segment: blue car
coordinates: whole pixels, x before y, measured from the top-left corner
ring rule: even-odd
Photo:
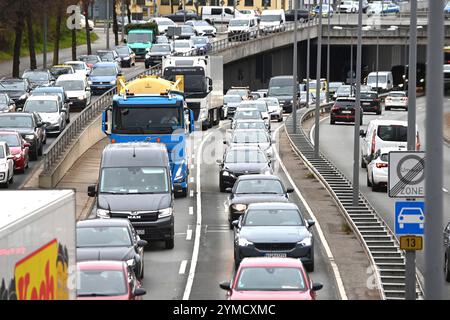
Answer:
[[[193,41],[194,45],[196,47],[198,55],[203,55],[210,51],[212,48],[212,46],[207,36],[195,36],[190,38]]]
[[[89,76],[89,80],[88,82],[91,88],[93,94],[103,93],[103,92],[107,91],[116,86],[116,80],[119,75],[121,75],[121,71],[115,62],[99,62],[94,65],[92,70]]]

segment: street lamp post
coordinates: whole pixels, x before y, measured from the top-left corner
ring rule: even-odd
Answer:
[[[315,158],[319,158],[319,136],[320,114],[320,94],[321,84],[320,80],[321,72],[321,56],[322,34],[322,8],[323,0],[320,0],[319,7],[319,13],[318,11],[319,19],[318,30],[317,35],[318,33],[317,50],[317,61],[316,66],[317,64],[316,75],[316,85],[315,102],[316,106],[315,113],[315,124],[314,137],[315,135],[314,142],[314,154]],[[309,92],[306,94],[309,95]]]
[[[353,34],[351,31],[350,40],[350,57],[351,55],[350,64],[350,97],[352,94],[352,87],[354,82],[353,75],[354,74],[353,71]]]
[[[306,108],[309,108],[309,88],[310,68],[310,19],[309,12],[308,10],[308,15],[307,34],[307,56],[306,63],[307,61],[306,72]]]
[[[327,82],[326,99],[327,104],[329,101],[329,93],[330,73],[330,6],[329,8],[330,4],[329,2],[328,6],[327,19],[328,17],[327,26]]]
[[[124,0],[122,0],[121,3],[121,25],[122,23],[121,28],[121,41],[123,44],[124,38],[124,26],[125,22],[124,15],[125,5]]]
[[[106,3],[106,13],[107,17],[106,21],[107,25],[106,30],[106,49],[109,49],[110,47],[109,31],[110,29],[110,10],[109,6],[110,4],[110,0],[107,0]]]
[[[294,29],[293,52],[293,104],[292,109],[293,107],[293,133],[296,134],[297,132],[297,116],[298,86],[297,81],[298,76],[297,63],[297,52],[298,48],[297,47],[297,30],[298,26],[297,11],[297,2],[300,0],[293,0],[294,2]]]

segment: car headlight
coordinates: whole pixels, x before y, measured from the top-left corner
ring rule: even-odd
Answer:
[[[96,214],[98,218],[110,218],[110,214],[109,210],[101,209],[97,209],[97,210]]]
[[[232,207],[234,209],[237,211],[245,211],[247,207],[247,205],[243,204],[233,204]]]
[[[27,134],[26,136],[25,134],[25,139],[28,140],[34,140],[35,139],[35,135],[33,134]]]
[[[92,81],[90,80],[88,80],[88,84],[91,85],[92,85]]]
[[[239,238],[238,243],[239,246],[247,247],[248,246],[253,245],[253,243],[244,238]]]
[[[122,60],[129,60],[131,58],[129,57],[123,57]]]
[[[298,242],[299,245],[304,247],[309,246],[313,245],[312,244],[312,237],[307,237],[301,241]]]
[[[116,80],[112,80],[111,82],[110,80],[110,84],[116,84]]]
[[[173,214],[173,211],[171,207],[167,208],[166,208],[158,211],[159,215],[158,213],[158,219],[169,217]]]
[[[135,265],[135,259],[133,258],[126,261],[126,262],[129,267],[134,267]]]
[[[23,100],[27,98],[27,95],[26,94],[22,94],[24,95],[20,96],[18,100]]]
[[[78,96],[78,100],[82,100],[86,98],[86,96],[84,95],[80,95],[82,96]]]
[[[222,174],[224,176],[230,176],[230,173],[227,171],[223,171]]]

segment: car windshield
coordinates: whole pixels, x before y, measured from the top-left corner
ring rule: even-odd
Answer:
[[[84,85],[84,81],[82,80],[61,80],[56,82],[57,85],[63,87],[65,91],[70,91],[85,90]]]
[[[281,15],[262,15],[261,17],[261,21],[266,22],[270,22],[281,21]]]
[[[237,111],[234,117],[234,119],[261,119],[261,113],[257,110],[252,110],[244,111],[240,110],[242,111]]]
[[[50,71],[53,75],[57,77],[57,76],[65,74],[72,74],[73,72],[73,71],[72,67],[52,67],[50,70]]]
[[[185,26],[181,26],[181,30],[182,28],[181,32],[184,33],[194,33],[194,31],[193,27],[188,25],[183,25]]]
[[[248,91],[245,89],[229,89],[226,94],[227,95],[238,95],[242,97],[246,96],[248,95]]]
[[[368,75],[367,84],[369,84],[376,85],[377,81],[377,76],[375,75],[370,75],[369,77]],[[378,75],[378,83],[386,83],[387,81],[387,76],[383,75]]]
[[[235,289],[239,291],[304,291],[307,289],[306,285],[306,281],[300,269],[285,267],[243,267],[238,278],[237,285]]]
[[[406,97],[406,93],[402,92],[392,92],[388,94],[388,97]]]
[[[265,103],[266,102],[269,107],[278,106],[279,106],[279,104],[278,100],[274,99],[264,99]]]
[[[7,82],[9,81],[3,82],[4,81],[0,82],[0,91],[25,91],[25,82],[21,81],[15,81]]]
[[[91,64],[98,62],[99,62],[99,60],[98,56],[94,55],[90,55],[88,56],[84,56],[79,58],[79,60],[87,63],[93,63]]]
[[[129,247],[133,246],[131,237],[128,228],[123,226],[114,226],[96,227],[84,227],[76,228],[77,244],[77,248],[90,247]]]
[[[337,89],[336,93],[339,94],[350,94],[350,86],[344,85],[346,86],[341,86]]]
[[[49,80],[49,76],[47,72],[39,72],[35,71],[33,72],[25,72],[22,77],[23,78],[25,78],[31,81],[44,81]]]
[[[247,131],[235,133],[233,136],[232,142],[235,143],[268,143],[269,141],[268,135],[263,131],[259,130],[255,131]]]
[[[70,63],[70,64],[74,69],[75,70],[84,70],[85,68],[83,64],[79,63]]]
[[[258,103],[254,102],[256,103],[246,103],[241,105],[242,107],[249,108],[253,108],[259,110],[261,112],[267,112],[267,107],[266,103]]]
[[[224,103],[238,103],[242,101],[242,100],[241,96],[235,95],[236,96],[231,96],[225,95],[224,98]]]
[[[230,27],[247,26],[249,25],[249,21],[247,20],[230,20],[229,25]]]
[[[282,86],[284,87],[274,86],[270,87],[269,90],[268,95],[273,96],[274,96],[293,95],[294,89],[292,85],[288,86]]]
[[[169,189],[166,169],[161,167],[110,167],[102,169],[100,183],[100,193],[138,194],[168,193]]]
[[[262,151],[256,151],[252,149],[253,150],[232,150],[228,152],[225,159],[225,163],[266,163],[267,159],[265,155]]]
[[[31,128],[32,126],[32,121],[31,116],[26,116],[18,115],[20,116],[12,115],[5,115],[0,117],[0,128]]]
[[[241,180],[237,185],[235,192],[237,194],[245,194],[252,193],[250,194],[259,193],[280,194],[284,194],[283,186],[279,180],[269,179],[254,179],[250,180]]]
[[[117,70],[116,68],[112,66],[107,66],[109,67],[95,67],[92,71],[90,75],[91,76],[116,76],[117,74]]]
[[[158,36],[156,42],[159,43],[169,43],[168,38],[164,36]]]
[[[125,47],[116,47],[115,50],[118,54],[129,54],[129,50],[128,47],[124,46]]]
[[[48,100],[27,100],[24,107],[24,111],[27,112],[47,113],[51,113],[58,112],[58,105],[56,101]]]
[[[18,147],[20,144],[20,142],[16,134],[0,134],[0,141],[5,142],[11,147]]]
[[[176,48],[190,48],[190,46],[191,46],[189,42],[179,41],[175,41],[174,46]]]
[[[203,20],[199,21],[194,21],[191,23],[195,26],[209,26],[211,25],[207,22]]]
[[[104,61],[112,61],[114,60],[114,56],[112,52],[108,51],[109,52],[97,52],[97,53],[103,62]]]
[[[245,216],[243,223],[246,226],[303,226],[304,223],[298,211],[294,209],[249,209]]]
[[[127,281],[123,272],[118,270],[87,270],[78,270],[77,287],[77,297],[114,296],[124,295],[127,294]]]
[[[375,99],[377,98],[377,94],[375,93],[365,92],[361,92],[360,95],[361,95],[361,99]]]
[[[381,140],[386,141],[406,142],[407,140],[407,126],[397,125],[379,125],[377,131],[377,135]]]
[[[258,129],[267,130],[266,125],[264,122],[254,121],[237,121],[236,124],[235,129]]]
[[[174,25],[174,22],[167,20],[160,20],[156,23],[159,25],[164,26],[168,25],[166,26],[170,26]]]
[[[207,44],[208,42],[208,38],[206,37],[194,37],[196,38],[192,38],[192,39],[195,45],[196,44]]]
[[[170,50],[170,45],[155,45],[151,48],[150,52],[165,52],[170,53],[171,49]]]

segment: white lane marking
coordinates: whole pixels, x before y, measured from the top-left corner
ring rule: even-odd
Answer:
[[[194,195],[194,191],[192,190],[190,190],[190,197],[193,197]]]
[[[183,297],[183,300],[189,300],[190,295],[194,279],[198,257],[200,244],[201,228],[202,221],[201,204],[201,181],[200,172],[201,174],[200,165],[201,161],[197,161],[196,168],[197,181],[196,185],[197,195],[196,199],[197,205],[196,207],[197,211],[197,218],[195,230],[195,236],[190,268]],[[199,159],[201,159],[203,147],[204,143],[210,138],[211,133],[208,133],[201,142],[198,149],[198,153]]]
[[[338,289],[340,295],[342,300],[348,300],[341,276],[333,255],[317,218],[315,216],[312,210],[301,193],[288,171],[280,157],[277,149],[275,149],[275,155],[277,160],[295,191],[295,192],[304,205],[310,216],[315,222],[315,226],[320,239],[332,268],[337,285]],[[274,132],[278,132],[284,126],[279,126]]]
[[[186,270],[187,264],[187,260],[183,260],[180,265],[179,270],[179,274],[184,274]]]
[[[448,189],[447,189],[443,187],[443,189],[442,187],[443,192],[448,193],[449,192]]]
[[[193,208],[191,205],[188,209],[189,215],[193,215]]]
[[[313,146],[315,145],[314,140],[314,136],[315,124],[311,127],[310,134],[310,140]],[[324,118],[319,121],[319,124],[325,120],[329,118],[329,116],[328,116]],[[280,128],[281,128],[280,126],[277,130]]]
[[[189,180],[190,183],[193,183],[194,181],[194,177],[190,177]]]
[[[193,231],[192,229],[188,229],[186,235],[186,240],[188,240],[188,241],[192,239],[192,235]]]

